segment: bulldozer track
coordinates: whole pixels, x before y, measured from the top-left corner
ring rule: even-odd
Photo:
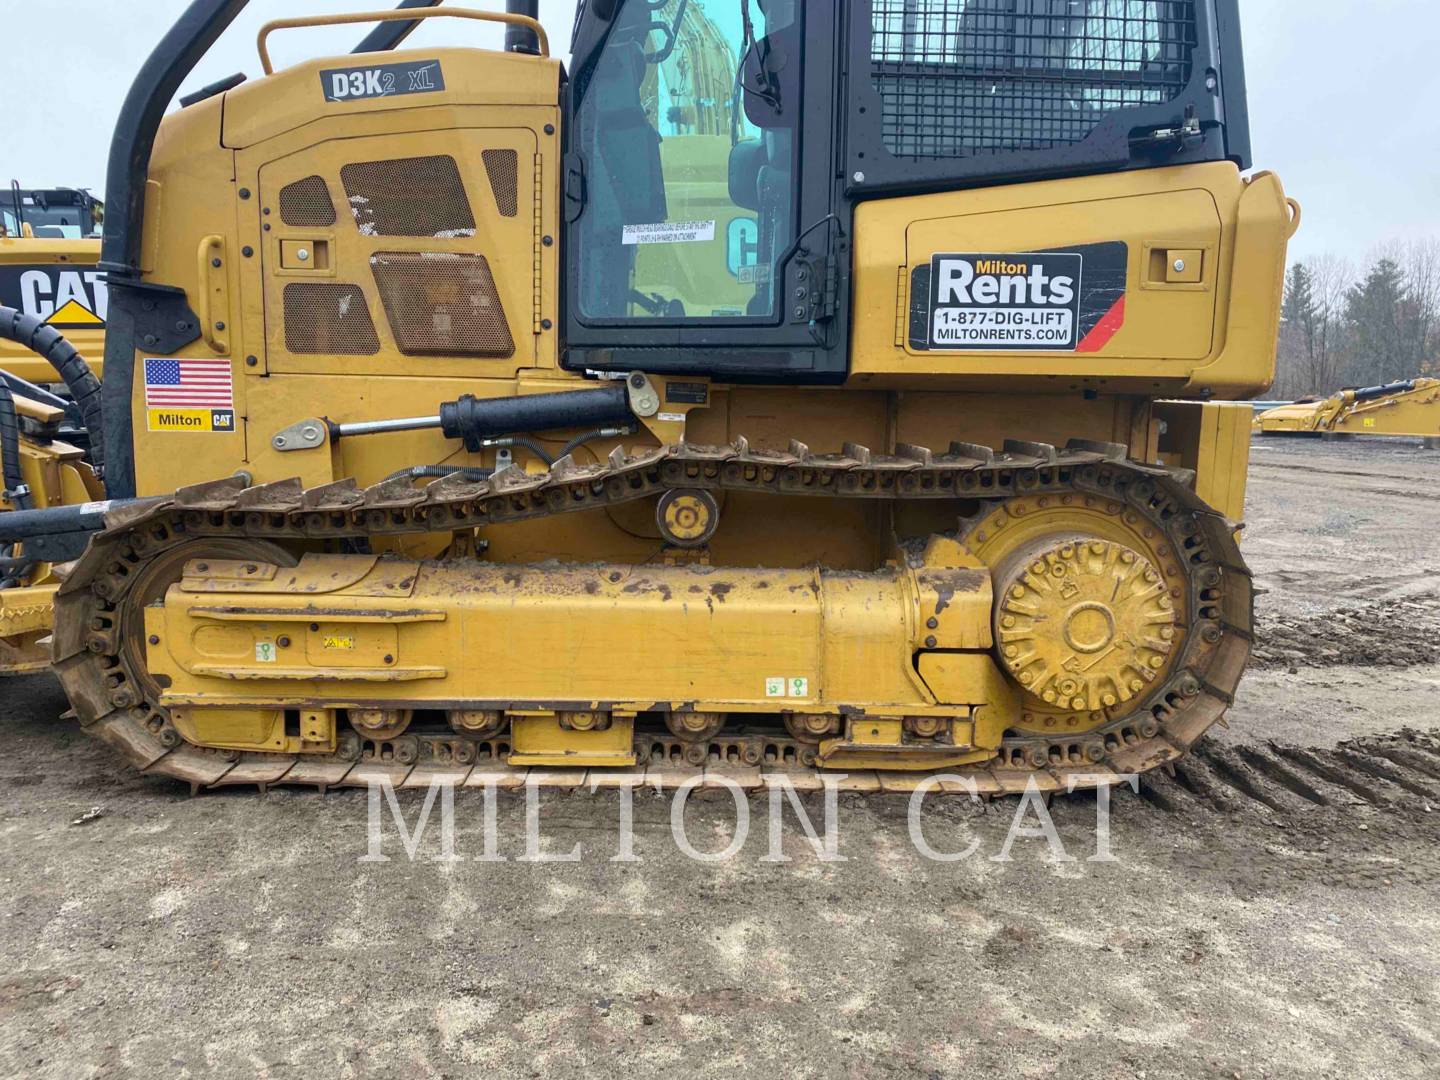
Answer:
[[[1230,706],[1252,646],[1252,581],[1235,540],[1236,526],[1203,503],[1176,473],[1127,460],[1123,446],[1075,441],[1062,450],[1048,444],[1008,442],[998,455],[985,447],[954,443],[946,454],[908,445],[883,455],[849,443],[840,454],[815,454],[798,442],[784,452],[751,449],[743,439],[723,448],[685,444],[629,454],[618,448],[606,461],[587,466],[565,457],[544,475],[512,467],[481,481],[456,474],[418,489],[406,478],[363,489],[349,480],[305,490],[297,479],[250,487],[237,478],[182,489],[171,498],[120,510],[92,541],[59,592],[53,650],[55,666],[83,728],[116,748],[139,769],[202,787],[252,785],[362,786],[383,778],[398,786],[425,786],[435,780],[467,785],[576,787],[583,783],[675,785],[698,776],[700,784],[759,788],[777,771],[801,788],[820,788],[823,774],[808,768],[814,749],[773,734],[722,735],[704,744],[704,757],[673,738],[636,733],[639,766],[627,769],[529,769],[506,766],[504,739],[468,740],[452,734],[405,736],[385,743],[348,734],[335,754],[301,756],[206,749],[184,742],[128,665],[120,631],[130,588],[146,564],[181,543],[213,539],[303,543],[464,530],[599,508],[687,488],[829,498],[977,500],[987,506],[1021,495],[1070,494],[1154,529],[1172,546],[1188,583],[1190,623],[1182,651],[1167,675],[1133,710],[1084,735],[1007,737],[998,756],[983,764],[949,769],[941,790],[974,791],[984,797],[1096,787],[1169,765],[1182,757]],[[841,791],[911,792],[928,774],[866,771],[840,778]]]

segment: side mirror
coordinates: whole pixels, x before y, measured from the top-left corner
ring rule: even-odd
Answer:
[[[801,89],[801,40],[797,26],[793,25],[755,41],[743,59],[740,74],[746,118],[756,127],[763,129],[793,127],[799,124]]]

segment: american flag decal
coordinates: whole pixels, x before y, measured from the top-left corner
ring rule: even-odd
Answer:
[[[234,404],[231,364],[230,359],[147,358],[144,362],[144,381],[147,407],[232,409]]]

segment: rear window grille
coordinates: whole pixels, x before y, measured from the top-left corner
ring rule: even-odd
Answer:
[[[1057,148],[1081,142],[1111,110],[1166,103],[1178,96],[1190,80],[1196,37],[1195,0],[872,0],[872,77],[883,104],[882,132],[887,149],[897,157],[913,159],[953,158]]]
[[[302,227],[328,227],[336,224],[337,216],[334,203],[325,180],[317,174],[292,183],[282,188],[279,197],[279,209],[282,222],[287,226]]]
[[[488,149],[482,151],[482,158],[500,214],[506,217],[516,217],[518,213],[518,154],[516,150]]]
[[[514,354],[515,347],[487,259],[472,254],[380,252],[371,256],[371,265],[384,308],[399,349],[405,355],[508,357]]]
[[[284,295],[286,348],[292,354],[372,355],[379,353],[380,343],[362,290],[356,285],[304,282],[286,284]]]
[[[341,176],[350,208],[360,233],[369,236],[453,238],[475,236],[476,223],[458,167],[453,157],[442,155],[348,164],[342,167]]]

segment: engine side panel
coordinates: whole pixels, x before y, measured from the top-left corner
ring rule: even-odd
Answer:
[[[985,387],[1063,381],[1080,388],[1241,397],[1264,389],[1272,379],[1287,240],[1296,220],[1277,180],[1267,173],[1246,181],[1231,163],[1217,163],[868,202],[857,211],[855,330],[852,378],[863,384]]]

